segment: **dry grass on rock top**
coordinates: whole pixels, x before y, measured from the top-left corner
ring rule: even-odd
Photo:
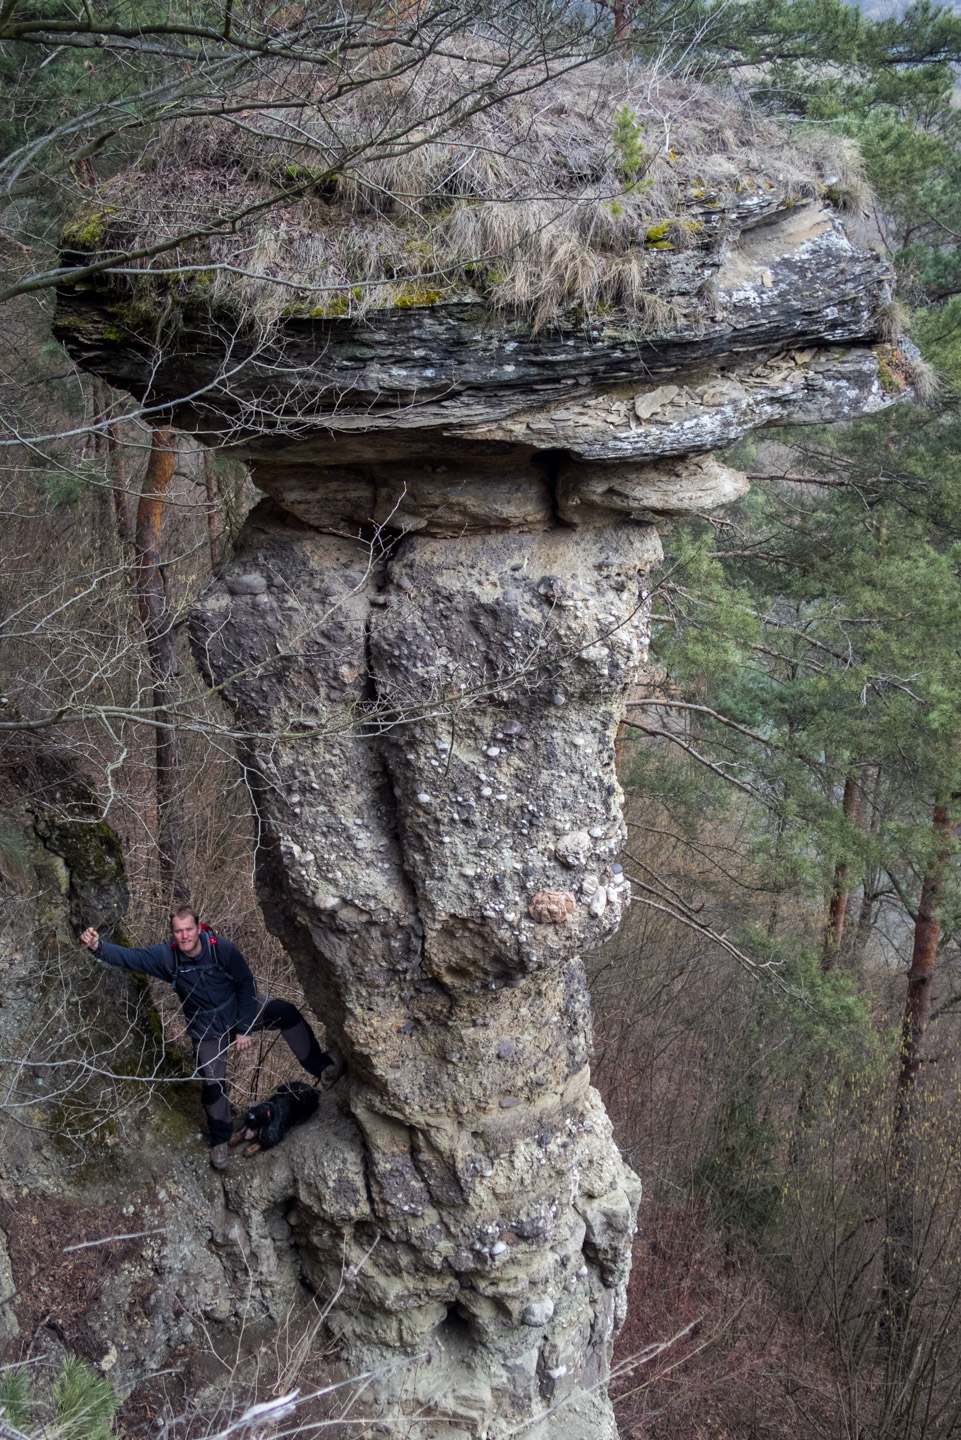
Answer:
[[[491,103],[488,82],[502,57],[490,45],[472,38],[395,75],[359,73],[349,87],[306,66],[267,71],[249,95],[249,111],[173,126],[137,168],[119,175],[65,228],[64,246],[79,255],[149,244],[260,202],[276,202],[238,223],[234,231],[181,245],[175,259],[140,262],[152,275],[134,293],[155,303],[158,296],[263,324],[283,317],[332,318],[469,297],[542,326],[567,307],[592,315],[615,310],[657,327],[657,264],[663,252],[711,243],[735,207],[771,208],[828,193],[840,205],[863,191],[851,145],[837,136],[798,134],[750,112],[730,95],[623,63],[585,62],[546,82],[541,71],[511,73],[508,98]],[[146,318],[135,305],[131,329]],[[386,70],[392,57],[381,51],[378,64]]]

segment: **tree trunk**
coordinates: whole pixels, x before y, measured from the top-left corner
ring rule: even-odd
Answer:
[[[211,567],[211,573],[216,579],[220,569],[220,531],[218,507],[219,489],[217,478],[213,466],[213,453],[208,448],[203,454],[203,467],[206,498],[205,507]]]
[[[107,470],[113,498],[113,505],[117,534],[122,546],[133,543],[133,537],[127,505],[127,481],[124,455],[119,426],[112,418],[106,430],[107,456]]]
[[[616,48],[623,55],[629,55],[632,32],[633,0],[613,0],[613,7]]]
[[[114,417],[115,412],[106,384],[97,380],[94,385],[94,400],[96,429],[94,439],[95,450],[105,461],[104,468],[108,487],[112,498],[107,501],[107,508],[111,510],[117,537],[123,546],[130,544],[133,539],[127,507],[126,475],[119,426]]]
[[[780,903],[782,892],[781,888],[775,888],[772,893],[771,903],[767,927],[767,934],[772,939],[776,937],[780,916]],[[786,823],[783,815],[779,812],[777,816],[775,829],[774,858],[775,862],[779,863],[783,855],[784,844],[783,839]]]
[[[836,862],[827,916],[822,937],[821,969],[826,972],[836,968],[843,943],[845,922],[850,895],[849,864],[845,857]],[[851,767],[845,780],[841,811],[846,822],[860,830],[863,826],[867,807],[866,776],[871,767],[861,763]]]
[[[882,1331],[899,1370],[908,1363],[911,1351],[910,1316],[917,1265],[917,1183],[920,1148],[921,1109],[925,1040],[931,1013],[931,993],[941,926],[940,910],[954,839],[954,828],[948,804],[937,803],[933,813],[934,852],[923,880],[914,927],[914,941],[901,1034],[900,1058],[895,1103],[887,1210],[882,1299]]]
[[[873,927],[875,916],[875,910],[879,894],[880,870],[874,866],[866,875],[864,880],[862,898],[850,943],[847,959],[852,969],[859,972],[869,936]]]
[[[862,898],[853,932],[846,947],[846,962],[855,973],[860,970],[877,913],[878,902],[883,892],[881,868],[873,864],[864,876]],[[881,767],[875,763],[865,781],[865,791],[870,790],[869,802],[870,819],[865,828],[868,835],[875,836],[879,833],[882,819],[881,780],[882,774]]]
[[[140,615],[146,635],[151,677],[156,743],[157,848],[164,902],[182,904],[189,900],[182,805],[179,783],[182,765],[180,739],[172,713],[176,657],[173,631],[161,566],[161,537],[165,501],[175,468],[174,433],[169,427],[154,428],[152,445],[137,509],[134,543],[135,562],[134,569]]]

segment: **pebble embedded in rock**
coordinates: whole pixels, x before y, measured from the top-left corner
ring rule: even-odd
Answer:
[[[520,1097],[514,1096],[506,1096],[501,1098],[499,1103],[501,1108],[511,1108],[515,1107],[521,1103]]]
[[[499,1044],[497,1048],[497,1054],[498,1058],[505,1059],[515,1054],[516,1047],[515,1042],[511,1039],[504,1039]]]
[[[267,580],[262,576],[254,574],[241,574],[229,576],[226,581],[226,588],[232,595],[258,595],[264,593],[267,589]]]
[[[554,1315],[554,1304],[549,1298],[526,1305],[521,1314],[521,1320],[524,1325],[532,1327],[540,1327],[547,1324]]]
[[[608,900],[607,890],[603,886],[599,886],[591,898],[588,907],[590,913],[593,917],[598,918],[603,914],[606,908]]]
[[[575,908],[575,898],[570,892],[552,891],[544,891],[534,895],[527,909],[532,919],[539,924],[556,923],[562,924],[568,921]]]
[[[590,837],[586,831],[575,831],[562,836],[558,841],[555,847],[555,858],[566,867],[572,869],[585,867],[592,853],[592,847]]]

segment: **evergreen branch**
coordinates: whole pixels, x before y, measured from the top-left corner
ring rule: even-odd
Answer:
[[[910,903],[903,889],[892,871],[885,867],[885,872],[902,905],[912,922],[916,924],[918,917],[917,911]]]
[[[630,876],[631,884],[651,894],[632,894],[632,898],[644,905],[662,912],[716,944],[743,966],[754,979],[770,981],[785,994],[794,995],[794,990],[777,974],[774,962],[757,963],[726,936],[704,923],[697,920],[677,907],[650,897],[661,895],[659,891],[634,876]]]
[[[778,473],[747,472],[745,478],[750,481],[783,481],[798,484],[818,486],[824,488],[849,489],[858,487],[858,482],[845,480],[803,475],[793,475]]]

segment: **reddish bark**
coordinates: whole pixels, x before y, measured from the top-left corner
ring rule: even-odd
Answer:
[[[633,0],[613,0],[614,27],[616,46],[621,54],[628,55],[630,51],[630,45],[632,33],[633,5]]]
[[[941,904],[954,844],[953,807],[938,802],[933,811],[934,848],[931,863],[923,879],[915,921],[912,957],[902,1022],[900,1056],[894,1115],[882,1300],[882,1328],[900,1367],[910,1363],[911,1347],[910,1314],[918,1257],[916,1200],[921,1126],[920,1105],[924,1066],[925,1040],[931,1014],[931,993],[941,929]]]
[[[178,784],[181,767],[180,739],[173,715],[173,679],[176,669],[175,645],[162,568],[162,527],[165,503],[175,466],[174,434],[170,427],[154,428],[149,459],[138,503],[134,539],[134,572],[140,617],[145,630],[152,683],[156,746],[157,845],[164,899],[176,905],[189,899],[181,799]]]

